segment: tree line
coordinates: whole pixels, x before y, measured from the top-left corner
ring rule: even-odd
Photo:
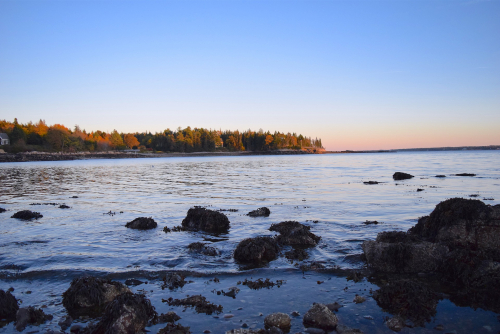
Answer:
[[[152,134],[152,132],[120,133],[116,130],[109,133],[100,130],[88,132],[83,130],[77,125],[72,129],[60,124],[48,126],[43,119],[36,123],[30,122],[22,125],[15,118],[13,123],[0,119],[0,133],[7,133],[10,140],[10,145],[1,146],[6,151],[14,153],[28,151],[66,152],[97,151],[136,149],[143,151],[170,152],[200,152],[223,151],[262,151],[282,149],[322,148],[321,139],[308,137],[296,133],[264,132],[262,129],[258,131],[247,130],[243,132],[235,131],[208,130],[203,128],[192,128],[188,126],[184,129],[179,128],[173,131],[169,129]]]

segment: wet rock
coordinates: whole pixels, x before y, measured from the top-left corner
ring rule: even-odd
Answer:
[[[238,293],[239,293],[240,289],[236,287],[230,287],[228,292],[223,292],[224,295],[230,297],[235,298]]]
[[[277,237],[278,242],[283,245],[288,245],[294,247],[315,247],[321,238],[310,232],[310,227],[295,221],[286,221],[276,224],[272,224],[269,230],[277,232],[281,234]]]
[[[64,204],[62,204],[58,207],[61,209],[69,209],[70,207]]]
[[[366,301],[366,298],[362,297],[363,296],[356,295],[353,301],[353,302],[357,304],[362,303]]]
[[[269,216],[271,212],[270,212],[269,208],[265,207],[261,207],[261,208],[254,210],[248,213],[247,215],[251,217],[267,217]]]
[[[135,286],[143,284],[145,282],[135,279],[128,279],[125,281],[125,285],[130,286]]]
[[[360,329],[351,328],[347,326],[340,324],[338,324],[336,328],[336,330],[337,334],[363,334],[363,331],[359,330]]]
[[[373,297],[381,308],[394,315],[398,315],[404,319],[408,319],[418,326],[423,326],[426,321],[430,322],[432,317],[436,314],[436,307],[440,298],[436,293],[417,281],[403,279],[390,282],[373,293]]]
[[[171,306],[179,306],[194,307],[197,313],[204,313],[210,315],[214,313],[218,314],[222,313],[223,308],[221,305],[217,305],[213,304],[206,300],[206,298],[200,295],[191,296],[183,299],[174,299],[171,297],[166,300],[162,299],[163,302],[167,302]]]
[[[420,188],[418,188],[417,191],[418,192],[424,191],[424,189]]]
[[[225,332],[225,334],[261,334],[261,331],[259,330],[249,329],[243,328],[239,328],[237,329],[233,329]]]
[[[325,330],[333,330],[337,326],[338,320],[335,314],[324,304],[317,303],[304,315],[303,321],[304,327],[310,327],[319,328]]]
[[[252,289],[256,290],[264,288],[268,288],[268,289],[275,286],[279,287],[285,282],[282,280],[278,280],[275,282],[271,281],[268,277],[264,280],[261,279],[263,278],[256,279],[258,280],[253,281],[246,279],[240,284],[245,285]]]
[[[63,319],[60,319],[62,320],[58,322],[58,324],[63,331],[70,327],[73,321],[73,319],[70,315],[63,317]]]
[[[259,236],[261,237],[250,238],[242,240],[237,246],[235,250],[233,255],[235,260],[241,263],[259,265],[265,264],[277,258],[279,252],[279,248],[277,244],[277,240],[274,238],[266,236]]]
[[[347,277],[346,276],[347,281],[351,281],[351,280],[356,283],[357,283],[363,280],[364,276],[361,272],[355,271],[351,271]]]
[[[156,228],[157,227],[157,223],[150,217],[149,218],[145,217],[139,217],[130,222],[128,222],[125,226],[125,227],[133,229],[143,230],[147,230]]]
[[[161,313],[163,314],[159,315],[157,320],[156,323],[160,323],[159,324],[168,322],[172,323],[181,319],[182,318],[175,313],[176,312],[170,311],[165,314]]]
[[[104,309],[105,306],[119,295],[130,291],[126,286],[119,282],[99,278],[91,276],[82,277],[73,279],[69,288],[63,294],[63,304],[69,314],[75,317],[82,315],[95,316],[99,315]]]
[[[380,183],[377,181],[364,181],[363,183],[367,185],[375,185]]]
[[[267,329],[272,327],[276,327],[282,330],[288,331],[290,329],[291,325],[291,320],[289,316],[287,314],[278,312],[277,313],[273,313],[265,317],[264,322],[265,328]]]
[[[45,321],[53,319],[53,316],[45,314],[42,309],[37,309],[31,306],[27,307],[21,308],[17,311],[16,318],[15,327],[17,331],[23,331],[27,325],[35,325],[37,326],[43,324]]]
[[[371,221],[367,220],[362,224],[369,225],[376,225],[380,223],[377,221]]]
[[[429,242],[392,242],[366,241],[361,245],[369,267],[377,271],[389,273],[408,273],[431,272],[436,271],[442,263],[444,258],[448,252],[448,247],[446,246]]]
[[[177,288],[182,287],[186,284],[185,277],[180,275],[176,273],[169,273],[164,277],[163,282],[162,289],[169,288],[167,289],[173,290]]]
[[[402,330],[405,326],[405,321],[402,317],[396,316],[391,318],[386,321],[386,326],[393,331],[398,332]]]
[[[336,302],[333,303],[327,304],[326,303],[327,308],[333,312],[338,312],[339,309],[343,307],[344,306]]]
[[[77,324],[76,324],[72,326],[71,325],[70,332],[71,333],[80,333],[82,331],[83,327],[81,325]],[[91,328],[93,328],[92,325]]]
[[[305,333],[312,334],[324,334],[327,333],[323,330],[318,328],[307,328],[305,331]]]
[[[195,207],[188,210],[186,218],[182,221],[182,225],[183,229],[191,231],[203,231],[213,233],[227,233],[230,227],[230,223],[226,215],[220,212],[207,209],[199,207]]]
[[[397,181],[401,180],[410,179],[414,177],[415,176],[405,173],[401,172],[397,172],[393,174],[393,179]]]
[[[16,318],[16,314],[19,309],[19,307],[16,299],[10,292],[10,291],[5,292],[4,290],[0,290],[0,319],[5,319],[8,321],[12,321]]]
[[[455,176],[461,176],[472,177],[476,176],[476,174],[468,173],[458,173],[460,174],[455,174]]]
[[[188,249],[193,252],[194,252],[209,256],[216,256],[220,254],[216,248],[200,242],[195,242],[188,245]]]
[[[185,327],[179,324],[168,323],[166,327],[163,328],[158,331],[158,334],[188,334],[193,333],[190,331],[190,327]]]
[[[295,249],[285,252],[285,257],[290,260],[295,260],[302,261],[308,258],[309,256],[306,250],[294,248]]]
[[[444,178],[447,176],[445,175],[437,175],[434,177],[439,178]]]
[[[0,207],[0,213],[6,212],[6,209]]]
[[[15,218],[23,220],[27,220],[38,219],[44,217],[39,212],[35,212],[28,210],[23,210],[15,213],[11,218]]]
[[[103,316],[101,320],[93,331],[94,334],[101,333],[113,334],[126,333],[137,333],[142,331],[148,323],[148,321],[156,319],[157,315],[155,309],[147,298],[143,295],[127,292],[116,297],[112,302],[107,305]]]

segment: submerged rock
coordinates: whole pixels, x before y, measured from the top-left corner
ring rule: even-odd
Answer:
[[[173,290],[177,288],[182,287],[186,284],[185,277],[180,275],[176,273],[169,273],[163,278],[164,284],[162,285],[162,289],[169,288],[167,289]]]
[[[396,316],[391,318],[386,321],[386,326],[393,331],[398,332],[402,330],[405,326],[405,322],[403,318],[399,316]]]
[[[389,283],[373,293],[373,297],[381,308],[390,313],[412,321],[415,325],[422,326],[427,322],[430,322],[432,317],[436,314],[436,307],[440,298],[436,293],[420,283],[412,280],[403,279],[395,281]]]
[[[69,288],[63,294],[63,304],[70,315],[75,316],[85,315],[92,316],[98,316],[104,309],[104,307],[119,295],[130,291],[126,286],[119,282],[99,278],[91,276],[82,277],[73,279]]]
[[[190,327],[185,327],[180,324],[178,324],[168,323],[166,327],[163,328],[158,331],[158,334],[191,334]]]
[[[64,204],[62,204],[58,207],[61,209],[66,209],[70,208],[70,207]]]
[[[203,231],[213,233],[227,233],[230,227],[230,223],[226,215],[220,212],[206,209],[200,207],[196,207],[188,210],[187,216],[182,222],[182,226],[184,230],[195,231]]]
[[[154,320],[157,316],[155,309],[144,295],[128,292],[118,296],[110,303],[106,307],[103,317],[92,332],[93,334],[102,333],[110,334],[133,333],[139,333],[144,329],[150,320]]]
[[[363,331],[360,330],[355,328],[351,328],[347,326],[339,324],[338,324],[336,328],[336,330],[337,334],[363,334]]]
[[[296,221],[287,221],[276,224],[272,224],[269,230],[278,232],[281,234],[277,237],[277,241],[281,244],[296,247],[301,247],[305,248],[310,247],[315,247],[318,243],[321,238],[310,232],[310,227],[302,224]]]
[[[125,226],[125,227],[133,229],[144,230],[153,229],[157,227],[157,223],[150,217],[149,218],[145,217],[139,217],[130,222],[128,222]]]
[[[160,324],[163,323],[170,322],[172,323],[181,319],[182,318],[175,313],[176,312],[170,311],[165,314],[162,313],[162,314],[158,316],[156,323]]]
[[[5,292],[5,291],[0,289],[0,319],[6,319],[7,321],[11,321],[15,319],[16,318],[16,314],[19,309],[19,307],[16,299],[10,292],[10,291]]]
[[[27,307],[21,308],[17,311],[16,318],[15,327],[17,331],[23,331],[27,325],[33,325],[37,326],[45,323],[45,321],[53,319],[53,316],[45,314],[42,309],[37,309],[31,306]]]
[[[286,252],[285,253],[285,257],[290,260],[295,260],[302,261],[308,258],[309,256],[306,250],[302,249],[297,249],[295,248],[291,250]]]
[[[216,256],[220,254],[216,248],[200,242],[194,242],[187,246],[190,251],[202,254],[209,256]]]
[[[434,177],[439,178],[444,178],[447,176],[445,175],[437,175]]]
[[[375,185],[381,183],[377,181],[364,181],[363,183],[367,185]]]
[[[265,328],[268,329],[272,327],[276,327],[282,330],[287,331],[290,329],[291,325],[291,321],[290,316],[284,313],[276,312],[278,313],[273,313],[265,317],[264,322]]]
[[[252,289],[256,290],[264,288],[268,288],[268,289],[275,286],[279,287],[285,282],[282,280],[278,280],[275,282],[271,281],[268,277],[264,280],[261,279],[263,278],[256,279],[258,280],[253,281],[246,279],[242,282],[241,283],[243,285],[245,285]],[[240,283],[239,281],[238,284],[240,284]]]
[[[265,217],[269,216],[271,212],[270,212],[269,208],[265,207],[261,207],[261,208],[254,210],[248,213],[247,215],[253,217]]]
[[[460,174],[455,174],[455,176],[461,176],[472,177],[476,176],[476,174],[468,173],[458,173]]]
[[[6,212],[6,209],[0,207],[0,213]]]
[[[319,328],[325,330],[333,330],[337,326],[338,320],[335,314],[324,304],[317,303],[304,315],[303,323],[305,327],[310,327]]]
[[[414,177],[415,176],[406,173],[400,172],[395,172],[393,175],[393,179],[397,181],[401,180],[410,179]]]
[[[38,219],[44,217],[39,212],[35,212],[28,210],[23,210],[15,213],[11,218],[15,218],[23,220],[27,220]]]
[[[162,299],[163,302],[167,302],[171,306],[187,306],[195,308],[196,312],[200,313],[204,313],[210,315],[214,313],[218,314],[222,313],[223,309],[222,305],[217,305],[213,304],[206,300],[206,298],[200,295],[191,296],[183,299],[174,299],[171,297],[166,300]]]
[[[237,246],[235,250],[233,255],[235,260],[241,263],[249,264],[260,265],[267,263],[277,258],[279,252],[279,248],[276,239],[268,236],[261,236],[259,237],[243,239]]]

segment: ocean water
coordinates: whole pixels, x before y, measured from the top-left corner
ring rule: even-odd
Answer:
[[[0,289],[17,286],[22,290],[35,283],[45,287],[44,294],[25,295],[25,300],[40,304],[68,288],[71,278],[86,273],[113,276],[120,280],[138,274],[156,277],[169,270],[189,271],[207,276],[216,274],[234,277],[254,274],[234,261],[231,254],[242,239],[262,235],[275,235],[268,229],[272,223],[294,220],[312,227],[310,231],[322,237],[318,246],[309,250],[309,261],[321,262],[326,268],[352,269],[363,267],[360,257],[362,240],[374,239],[379,231],[406,230],[414,225],[419,217],[429,214],[439,202],[452,197],[476,198],[492,205],[500,203],[500,151],[453,151],[449,152],[425,152],[230,157],[206,157],[11,163],[0,164],[0,206],[8,211],[0,214]],[[164,233],[162,228],[180,225],[188,210],[195,205],[215,210],[223,209],[232,224],[228,234],[215,235],[199,232],[180,232]],[[142,232],[125,228],[125,224],[138,217],[151,217],[159,224],[157,229]],[[287,275],[297,270],[298,264],[281,257],[262,269]],[[187,246],[194,241],[206,242],[220,251],[220,256],[212,257],[187,252]],[[9,217],[19,210],[40,211],[44,218],[26,222]],[[245,214],[263,205],[271,210],[271,216],[252,218]],[[406,172],[416,176],[410,180],[394,181],[391,176],[397,171]],[[458,173],[475,173],[475,177],[454,176]],[[365,220],[377,220],[378,225],[364,225]],[[379,181],[377,185],[365,185],[363,181]],[[60,306],[54,308],[56,314],[64,314]],[[67,204],[70,209],[59,209],[60,204]],[[289,286],[298,285],[289,277]],[[441,173],[447,178],[435,178]],[[152,298],[160,298],[153,293]]]

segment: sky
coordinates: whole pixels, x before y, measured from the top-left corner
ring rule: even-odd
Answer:
[[[43,119],[49,124],[60,123],[72,128],[77,125],[88,131],[155,132],[187,126],[210,129],[294,132],[320,139],[327,150],[360,150],[453,146],[500,145],[500,1],[405,0],[391,1],[234,0],[130,1],[126,0],[46,1],[0,0],[0,119],[24,123]]]

